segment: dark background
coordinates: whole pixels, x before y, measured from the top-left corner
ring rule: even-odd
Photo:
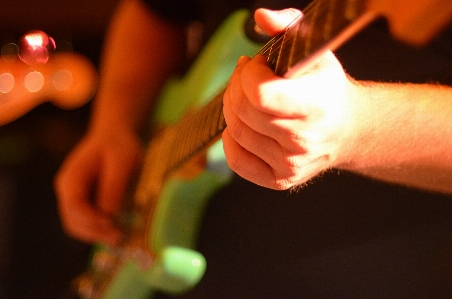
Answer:
[[[68,286],[71,279],[86,267],[89,247],[65,236],[60,227],[52,185],[53,177],[65,155],[83,134],[90,108],[89,104],[76,110],[62,111],[47,102],[14,122],[0,128],[0,294],[0,298],[10,299],[31,298],[60,298]],[[64,41],[71,44],[74,51],[82,54],[97,64],[105,30],[117,1],[105,0],[96,1],[86,0],[62,0],[56,1],[16,0],[14,1],[3,1],[0,10],[0,47],[7,43],[16,41],[27,31],[35,29],[43,30],[55,39],[57,43]]]
[[[200,238],[200,249],[209,262],[206,276],[188,298],[215,298],[218,293],[230,298],[367,298],[452,298],[452,202],[449,198],[378,183],[346,173],[327,173],[296,196],[289,197],[254,186],[236,178],[232,187],[221,191],[208,210]],[[64,157],[83,134],[88,117],[90,105],[72,111],[63,111],[44,103],[19,120],[0,128],[0,298],[12,299],[33,298],[62,298],[72,278],[85,269],[89,252],[89,247],[65,236],[60,227],[52,185],[53,177]],[[19,1],[6,1],[0,11],[0,45],[16,40],[28,30],[42,29],[59,41],[70,41],[75,52],[81,53],[97,64],[106,26],[117,1],[66,0],[62,1]],[[432,52],[410,50],[379,37],[380,30],[368,32],[361,39],[369,39],[368,48],[359,49],[362,56],[347,60],[347,68],[363,78],[368,74],[384,77],[389,73],[393,80],[425,80],[420,70],[424,66],[410,67],[419,61],[419,57],[430,57]],[[405,54],[403,63],[393,52],[373,51],[377,45],[395,49]],[[451,69],[437,50],[435,70]],[[346,61],[351,49],[360,45],[352,41],[339,55]],[[389,61],[394,67],[389,71],[378,66],[379,61]],[[358,62],[366,61],[374,62],[372,72]],[[423,63],[430,64],[426,58]]]

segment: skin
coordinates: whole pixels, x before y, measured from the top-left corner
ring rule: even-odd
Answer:
[[[223,135],[225,153],[229,164],[238,174],[260,185],[275,189],[285,189],[302,185],[311,178],[333,167],[352,171],[388,181],[441,192],[451,192],[452,163],[451,124],[452,109],[450,103],[452,90],[445,86],[384,84],[356,81],[348,76],[332,53],[327,53],[316,68],[299,78],[283,79],[273,74],[262,57],[251,58],[243,57],[238,64],[224,98],[224,112],[228,126]],[[69,155],[55,178],[55,186],[62,222],[68,234],[87,243],[100,242],[114,245],[119,243],[123,236],[115,221],[119,213],[127,183],[141,162],[143,150],[139,137],[140,130],[144,126],[158,92],[168,77],[183,65],[183,59],[186,54],[185,28],[165,22],[138,1],[130,0],[121,2],[110,26],[100,71],[100,84],[87,134]],[[270,35],[276,34],[300,12],[292,9],[276,12],[263,9],[256,11],[255,18],[260,28]],[[326,89],[323,83],[327,80],[336,83]],[[165,43],[154,43],[163,39]]]
[[[100,85],[95,101],[88,132],[65,160],[55,178],[54,184],[63,226],[69,235],[88,243],[99,241],[109,244],[117,244],[123,238],[122,233],[115,223],[115,219],[118,215],[129,180],[140,164],[143,153],[143,146],[139,137],[139,131],[145,124],[152,107],[152,99],[156,97],[159,89],[170,75],[181,66],[185,53],[185,30],[177,25],[169,24],[155,15],[141,1],[124,1],[120,5],[111,23],[106,42],[100,70]],[[166,40],[166,43],[155,43],[154,40]]]

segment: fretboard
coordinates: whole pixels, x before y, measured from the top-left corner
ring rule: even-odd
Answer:
[[[294,21],[291,25],[265,45],[258,53],[266,57],[270,67],[274,70],[277,75],[282,76],[292,73],[300,74],[320,55],[326,50],[334,50],[357,32],[374,20],[374,15],[365,11],[362,0],[315,0],[303,10],[303,16]],[[204,148],[213,141],[218,138],[226,127],[226,123],[222,111],[224,90],[199,111],[181,120],[174,128],[177,132],[173,143],[174,147],[167,165],[169,170],[173,169]]]

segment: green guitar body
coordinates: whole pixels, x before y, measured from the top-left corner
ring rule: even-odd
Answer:
[[[195,248],[205,208],[210,198],[216,190],[228,183],[232,173],[225,162],[221,140],[210,147],[207,154],[207,166],[203,172],[191,180],[171,178],[164,183],[154,214],[150,231],[151,237],[148,245],[157,256],[151,266],[145,269],[132,257],[118,264],[107,284],[103,286],[101,292],[88,292],[85,298],[119,299],[130,298],[139,299],[152,298],[153,293],[158,292],[173,294],[180,294],[193,288],[203,277],[206,267],[206,260]],[[170,124],[180,119],[188,109],[196,109],[206,104],[227,85],[228,80],[236,65],[237,59],[242,55],[254,55],[259,49],[261,44],[250,41],[244,31],[245,22],[250,16],[248,11],[242,10],[234,13],[224,22],[203,50],[187,74],[181,79],[175,79],[168,83],[162,91],[152,122],[161,125]],[[96,253],[112,250],[101,246]]]

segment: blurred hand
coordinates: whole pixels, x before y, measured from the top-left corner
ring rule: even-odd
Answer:
[[[122,233],[115,221],[119,213],[126,188],[131,176],[141,160],[142,151],[139,139],[132,133],[119,126],[114,126],[105,131],[90,131],[67,158],[58,173],[55,180],[55,188],[57,195],[62,223],[68,234],[80,240],[90,243],[99,241],[112,245],[117,244],[122,238]]]

